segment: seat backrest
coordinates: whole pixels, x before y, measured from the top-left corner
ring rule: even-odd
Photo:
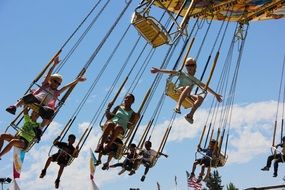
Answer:
[[[164,26],[159,23],[154,17],[146,16],[142,16],[140,13],[136,12],[133,15],[131,22],[142,36],[151,44],[154,48],[167,43],[170,43],[171,39],[167,31],[164,27]]]

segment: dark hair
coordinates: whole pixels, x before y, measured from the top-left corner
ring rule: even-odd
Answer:
[[[77,137],[73,134],[71,134],[67,137],[70,139],[71,138],[75,140],[76,138]]]
[[[129,93],[125,96],[131,96],[133,100],[132,103],[136,102],[135,101],[135,96],[133,94]]]
[[[145,144],[149,144],[151,147],[152,145],[151,141],[145,141]]]
[[[136,144],[133,143],[129,145],[129,148],[136,148]]]
[[[285,141],[285,136],[283,136],[282,139],[282,141]]]

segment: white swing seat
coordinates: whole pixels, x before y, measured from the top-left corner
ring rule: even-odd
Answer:
[[[167,31],[166,30],[155,18],[148,16],[147,17],[143,16],[137,12],[135,12],[132,17],[131,23],[133,24],[138,31],[154,48],[170,42],[170,37]]]

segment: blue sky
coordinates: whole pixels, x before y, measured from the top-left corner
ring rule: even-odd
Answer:
[[[228,153],[229,157],[227,165],[219,170],[224,185],[232,182],[241,189],[247,187],[283,184],[284,166],[280,165],[279,176],[272,179],[272,172],[261,172],[259,168],[263,167],[270,150],[272,135],[272,128],[275,118],[277,96],[284,53],[284,47],[285,19],[257,22],[251,23],[242,61],[236,94],[235,105],[233,113]],[[1,129],[2,133],[14,117],[5,112],[5,108],[22,96],[33,79],[74,30],[97,1],[89,1],[81,2],[72,0],[53,1],[29,1],[1,0],[0,5],[0,54],[2,68],[0,78],[2,82],[0,118]],[[95,179],[98,186],[103,190],[136,188],[147,189],[155,189],[158,180],[162,189],[175,189],[174,176],[178,177],[178,184],[177,189],[187,189],[186,182],[185,170],[190,170],[195,157],[196,146],[207,115],[211,97],[209,96],[195,116],[195,124],[190,127],[181,115],[177,117],[165,150],[170,158],[160,158],[156,166],[150,170],[144,183],[139,181],[143,171],[141,167],[132,178],[127,175],[117,176],[118,170],[101,171],[100,167],[97,168]],[[110,54],[118,40],[129,24],[132,12],[139,1],[133,1],[130,7],[110,37],[100,51],[86,73],[87,81],[77,86],[43,138],[41,143],[36,145],[26,156],[21,177],[19,182],[21,189],[52,189],[58,165],[52,164],[44,181],[38,177],[47,157],[51,143],[63,127],[75,110]],[[114,79],[114,73],[118,72],[138,36],[136,31],[132,26],[130,31],[107,68],[78,117],[71,130],[79,136],[87,126]],[[62,69],[61,73],[64,77],[64,83],[73,80],[98,45],[113,21],[117,16],[124,5],[124,1],[118,2],[113,1],[108,6],[96,24],[90,31],[78,49]],[[94,148],[101,133],[96,124],[80,155],[64,173],[61,182],[61,189],[89,189],[89,147]],[[166,45],[157,49],[154,57],[151,61],[134,91],[136,98],[134,109],[138,109],[142,100],[154,77],[149,71],[151,66],[160,66],[168,45]],[[153,134],[152,140],[156,149],[164,131],[167,126],[175,104],[167,98]],[[202,64],[207,57],[220,22],[214,22],[212,32],[208,37],[197,64]],[[5,155],[0,162],[0,177],[6,177],[11,176],[12,166],[12,153]],[[221,51],[220,64],[224,62],[234,26],[234,22],[230,27]],[[158,99],[154,98],[145,116],[141,129],[145,126],[154,110]],[[218,65],[210,85],[215,89],[221,65]],[[191,52],[195,57],[203,32],[201,32]],[[163,92],[165,75],[156,92],[156,98]],[[141,39],[136,55],[146,42]],[[203,66],[198,65],[198,77],[202,70]],[[63,49],[62,58],[66,55],[68,49]],[[132,64],[129,64],[124,74],[128,73]],[[130,63],[135,62],[135,56],[131,56]],[[134,77],[136,70],[130,77],[130,82]],[[141,59],[138,64],[143,64]],[[198,166],[196,173],[200,170]]]

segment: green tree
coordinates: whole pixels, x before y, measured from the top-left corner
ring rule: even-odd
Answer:
[[[237,190],[239,189],[235,187],[233,183],[229,183],[227,186],[227,190]]]
[[[222,190],[223,188],[222,184],[221,186],[222,179],[221,181],[221,176],[219,174],[217,170],[214,170],[209,177],[206,183],[206,186],[211,190]]]

